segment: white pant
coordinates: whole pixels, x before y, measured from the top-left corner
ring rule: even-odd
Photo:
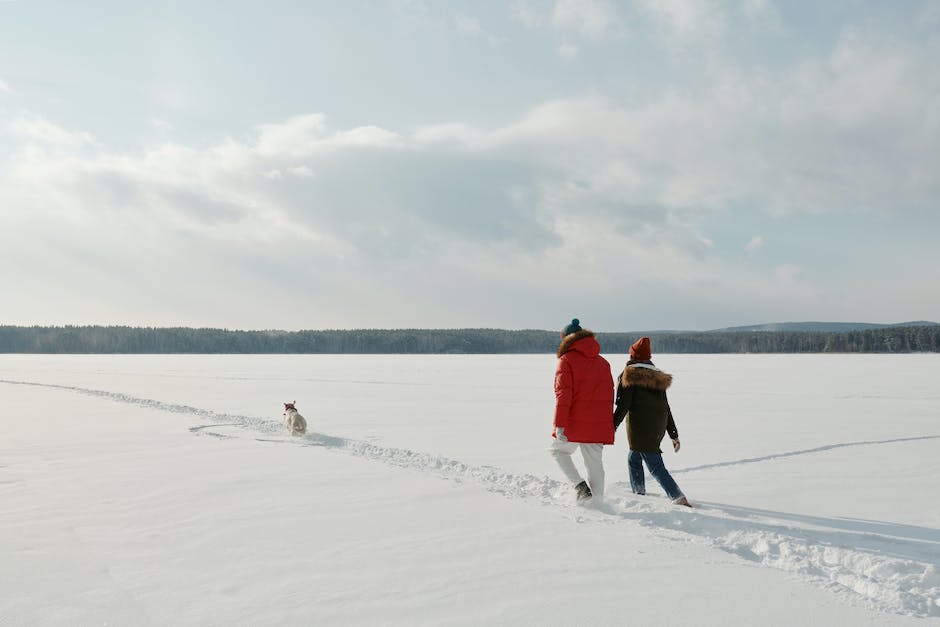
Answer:
[[[568,479],[575,485],[583,480],[575,466],[571,456],[580,448],[588,474],[587,481],[592,493],[594,502],[599,502],[603,500],[604,491],[605,473],[602,460],[603,445],[592,443],[576,443],[554,438],[549,450]]]

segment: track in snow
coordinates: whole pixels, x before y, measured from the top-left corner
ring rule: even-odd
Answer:
[[[672,470],[671,474],[677,474],[724,467],[741,465],[761,462],[828,451],[840,448],[877,445],[926,440],[940,439],[940,435],[921,436],[865,441],[860,441],[841,443],[794,451],[772,454],[764,456],[709,464]]]

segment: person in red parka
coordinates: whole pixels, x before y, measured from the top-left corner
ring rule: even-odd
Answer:
[[[561,333],[562,339],[557,354],[559,358],[555,374],[554,387],[556,398],[553,439],[550,451],[566,476],[576,488],[578,501],[592,498],[597,504],[603,500],[605,476],[602,459],[603,445],[614,444],[614,431],[611,415],[614,404],[614,385],[609,363],[600,354],[600,346],[593,332],[581,328],[579,319],[575,318]],[[584,481],[573,463],[572,455],[580,448],[589,477]]]

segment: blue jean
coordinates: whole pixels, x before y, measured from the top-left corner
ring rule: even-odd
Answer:
[[[661,453],[648,453],[630,450],[628,456],[628,464],[631,487],[634,493],[642,495],[646,493],[645,486],[645,477],[643,465],[644,460],[651,474],[657,481],[670,499],[676,499],[684,495],[671,475],[665,467]]]

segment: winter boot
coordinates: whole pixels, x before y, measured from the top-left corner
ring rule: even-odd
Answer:
[[[577,498],[578,502],[581,502],[591,498],[592,497],[592,493],[586,481],[582,481],[575,486],[577,493]]]
[[[685,496],[683,495],[672,501],[675,504],[680,505],[692,508],[691,504]]]

